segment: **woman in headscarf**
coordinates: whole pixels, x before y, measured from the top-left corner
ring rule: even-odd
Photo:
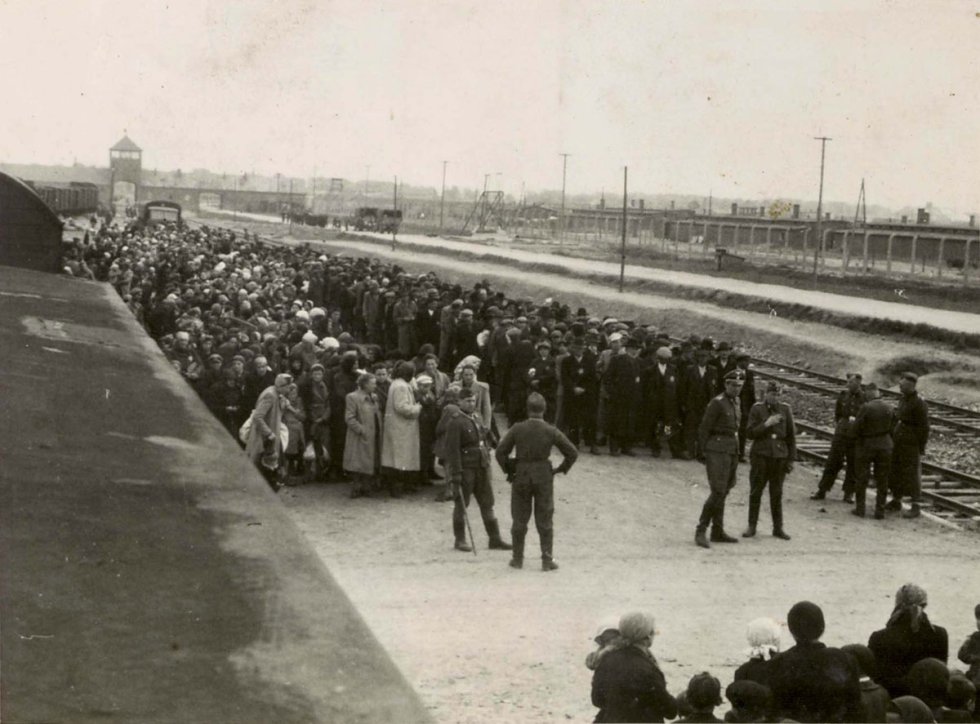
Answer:
[[[381,462],[391,486],[391,497],[400,497],[403,489],[407,484],[411,485],[417,478],[421,467],[420,460],[419,417],[422,406],[416,401],[411,382],[414,372],[414,365],[410,362],[403,361],[398,363],[389,391],[385,413],[383,442]]]
[[[948,663],[948,636],[945,629],[932,624],[925,612],[928,601],[926,592],[917,585],[909,583],[902,586],[896,594],[894,609],[884,629],[874,632],[869,639],[868,646],[874,654],[878,667],[877,683],[885,687],[893,699],[910,693],[906,677],[912,666],[920,660],[930,657]]]
[[[293,380],[289,374],[278,374],[273,385],[265,389],[260,394],[250,418],[250,427],[245,450],[252,462],[266,471],[277,468],[281,460],[282,445],[279,432],[282,414],[281,398]]]
[[[357,380],[358,389],[346,395],[345,418],[347,426],[346,441],[344,449],[343,469],[352,476],[351,498],[369,495],[377,488],[378,475],[380,470],[380,458],[383,423],[382,415],[375,392],[377,383],[376,377],[369,373],[362,373]]]
[[[734,675],[734,681],[749,680],[768,686],[769,679],[768,672],[768,663],[780,650],[780,642],[781,630],[779,624],[771,618],[763,617],[751,621],[748,625],[746,634],[749,647],[748,655],[749,659],[737,669]]]
[[[619,637],[613,644],[614,648],[601,657],[593,675],[591,695],[593,705],[599,708],[595,722],[662,722],[666,719],[673,719],[677,713],[676,700],[667,692],[665,679],[650,649],[655,634],[654,617],[638,612],[625,614],[618,623]]]

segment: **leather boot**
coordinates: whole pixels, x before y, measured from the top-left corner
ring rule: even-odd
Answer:
[[[518,532],[512,530],[512,537],[513,549],[512,558],[510,562],[510,566],[516,568],[521,568],[523,564],[524,549],[526,532]]]
[[[713,529],[710,538],[711,542],[724,543],[738,543],[738,539],[729,535],[722,529]]]
[[[705,528],[699,527],[696,530],[695,538],[695,542],[698,546],[706,549],[710,549],[710,545],[708,541]]]
[[[750,523],[746,530],[742,534],[742,538],[750,538],[755,537],[756,533],[756,525],[751,523]]]
[[[500,536],[499,523],[495,520],[485,521],[485,526],[489,539],[489,549],[496,550],[512,550],[512,545],[502,540]]]
[[[909,510],[903,512],[902,517],[906,519],[912,519],[920,517],[921,513],[920,506],[917,502],[913,502]]]
[[[539,532],[541,544],[542,558],[542,571],[558,570],[558,565],[553,558],[553,530]]]
[[[453,527],[455,540],[454,549],[465,552],[471,552],[472,548],[466,541],[465,523],[461,521],[453,521]]]

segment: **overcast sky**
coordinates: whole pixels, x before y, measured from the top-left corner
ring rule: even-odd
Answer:
[[[855,201],[862,176],[867,178],[869,202],[897,206],[931,203],[963,213],[980,208],[980,0],[893,2],[667,2],[400,0],[379,3],[362,0],[0,0],[0,161],[107,164],[107,148],[126,131],[144,150],[145,167],[241,171],[362,178],[402,178],[411,183],[438,185],[447,159],[449,184],[476,187],[492,172],[491,185],[512,191],[561,187],[561,152],[569,152],[569,191],[621,190],[623,164],[629,164],[631,188],[651,193],[670,192],[746,197],[817,197],[820,134],[833,137],[827,148],[826,198]]]

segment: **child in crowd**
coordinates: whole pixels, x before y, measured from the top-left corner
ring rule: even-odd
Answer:
[[[599,624],[593,639],[598,648],[588,653],[585,663],[587,668],[594,671],[602,656],[613,647],[614,642],[619,638],[618,618],[614,617],[609,617],[603,619]]]
[[[950,676],[946,699],[946,706],[943,710],[943,722],[971,722],[976,720],[975,704],[976,696],[976,688],[966,675],[956,671]]]
[[[968,665],[967,677],[976,687],[980,688],[980,604],[976,605],[974,611],[977,630],[970,635],[960,648],[958,652],[958,657],[961,662]]]
[[[722,722],[714,714],[714,708],[722,704],[720,681],[707,672],[702,672],[691,678],[686,691],[686,701],[692,712],[677,721],[684,722]]]
[[[841,651],[848,655],[858,672],[861,691],[861,722],[882,722],[886,721],[888,706],[891,700],[887,690],[873,681],[876,671],[876,664],[874,654],[867,646],[860,644],[852,644],[841,647]]]
[[[736,680],[726,688],[725,695],[731,705],[731,709],[725,716],[724,721],[737,723],[748,722],[769,722],[772,706],[772,699],[770,690],[765,686],[749,679]],[[872,721],[865,718],[863,721]]]

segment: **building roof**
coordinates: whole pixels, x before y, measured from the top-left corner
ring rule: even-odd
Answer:
[[[51,165],[0,163],[0,171],[41,185],[51,183],[89,182],[99,185],[106,185],[110,183],[111,173],[110,169],[82,165],[68,166],[57,166]]]
[[[142,149],[137,146],[127,135],[124,135],[122,139],[118,141],[115,145],[111,147],[110,151],[132,151],[141,152]]]

